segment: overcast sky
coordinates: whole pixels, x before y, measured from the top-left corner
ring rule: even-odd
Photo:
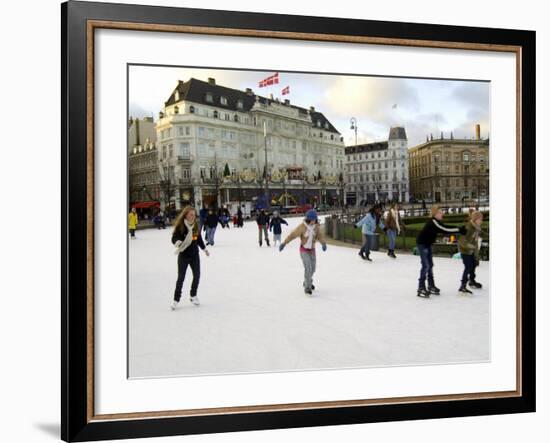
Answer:
[[[350,128],[350,118],[355,117],[358,122],[358,143],[387,140],[390,126],[401,125],[406,128],[410,147],[425,141],[427,134],[433,133],[435,139],[443,131],[446,138],[452,130],[455,138],[470,138],[474,136],[474,125],[480,123],[482,137],[486,138],[490,131],[490,84],[486,82],[338,75],[303,74],[279,72],[280,84],[259,89],[258,82],[274,72],[140,66],[131,66],[129,73],[129,112],[132,117],[154,116],[155,120],[179,80],[185,81],[192,77],[206,81],[210,77],[216,78],[216,84],[242,90],[249,87],[257,94],[268,97],[271,92],[276,97],[290,99],[291,103],[306,108],[313,106],[327,117],[343,136],[346,145],[354,144],[355,134]],[[281,96],[281,90],[290,85],[290,95]]]

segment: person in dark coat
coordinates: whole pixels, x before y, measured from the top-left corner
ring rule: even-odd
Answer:
[[[288,225],[287,221],[280,217],[278,211],[274,211],[273,216],[270,222],[269,226],[269,230],[273,232],[273,238],[274,246],[276,246],[278,241],[281,245],[282,224]]]
[[[240,206],[239,205],[237,212],[237,226],[242,228],[243,226],[243,214]]]
[[[175,310],[181,298],[181,293],[186,273],[188,267],[190,267],[193,275],[190,291],[190,302],[197,306],[200,304],[197,296],[197,292],[200,278],[200,263],[199,248],[203,250],[208,257],[209,253],[203,241],[197,220],[195,208],[188,206],[182,210],[175,223],[174,229],[171,240],[176,248],[175,252],[178,256],[178,275],[171,309]]]
[[[202,227],[204,226],[208,213],[208,210],[204,207],[202,207],[199,212],[199,227],[202,231]]]
[[[214,245],[214,241],[216,229],[219,222],[219,218],[212,208],[208,210],[208,214],[206,218],[204,227],[206,234],[206,243],[212,246]]]
[[[433,265],[432,246],[435,242],[438,234],[455,233],[460,233],[464,234],[466,231],[464,227],[458,228],[446,225],[442,223],[443,215],[443,211],[437,206],[433,206],[431,210],[432,219],[428,220],[416,239],[417,248],[421,261],[421,268],[417,296],[425,298],[429,298],[430,294],[440,295],[440,289],[435,286],[433,271]],[[425,284],[426,278],[428,281],[428,289]]]
[[[270,219],[268,214],[266,213],[265,209],[261,209],[261,210],[257,217],[256,221],[258,226],[259,238],[259,242],[260,248],[262,245],[262,232],[264,235],[267,246],[271,246],[270,245],[268,234],[268,231]]]

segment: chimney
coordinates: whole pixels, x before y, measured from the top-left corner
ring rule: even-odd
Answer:
[[[208,79],[208,83],[212,85],[216,85],[216,83],[215,78],[209,77]]]
[[[309,110],[310,108],[310,112],[315,112],[315,110],[314,106],[310,106]]]
[[[274,100],[274,97],[272,93],[271,92],[269,96],[270,100]]]
[[[284,102],[284,104],[288,106],[289,104],[290,106],[290,100],[289,99],[285,99]]]
[[[480,140],[480,124],[476,124],[475,126],[475,130],[476,140]]]
[[[139,118],[137,118],[135,119],[136,137],[136,145],[141,145],[140,135]]]
[[[246,94],[250,96],[253,95],[252,89],[250,88],[246,88]]]
[[[453,140],[454,138],[452,130],[450,134],[450,139]]]
[[[430,134],[430,140],[433,141],[433,134]]]

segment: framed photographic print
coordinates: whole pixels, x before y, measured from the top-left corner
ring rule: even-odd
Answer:
[[[62,438],[67,442],[527,412],[535,411],[535,33],[526,31],[69,1],[62,6]]]

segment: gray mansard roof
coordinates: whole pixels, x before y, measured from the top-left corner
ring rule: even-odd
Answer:
[[[407,140],[406,132],[404,127],[393,127],[391,128],[390,129],[389,136],[388,140]]]
[[[388,148],[388,141],[383,141],[381,142],[376,142],[365,144],[351,146],[345,147],[345,153],[346,155],[350,154],[354,154],[368,152],[373,152],[387,150]]]
[[[214,105],[218,107],[234,111],[247,112],[251,110],[256,100],[256,96],[252,91],[248,92],[230,88],[196,79],[192,78],[185,82],[180,81],[165,103],[165,107],[175,104],[180,101],[187,101],[210,106]],[[309,114],[312,121],[312,126],[316,127],[319,120],[321,125],[319,128],[338,134],[339,132],[321,112],[309,111],[304,108],[288,104],[292,108],[297,109],[301,114],[305,115]],[[261,103],[266,104],[276,103],[276,101],[262,96],[258,96]],[[207,92],[211,93],[213,97],[213,102],[206,101],[206,96]],[[226,105],[221,104],[220,99],[221,96],[225,96],[228,100]],[[239,101],[242,101],[242,109],[237,106]],[[176,90],[179,94],[179,100],[176,100]],[[325,129],[325,123],[329,125]]]

